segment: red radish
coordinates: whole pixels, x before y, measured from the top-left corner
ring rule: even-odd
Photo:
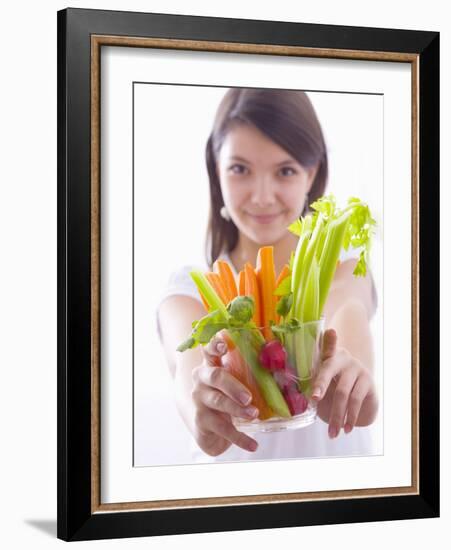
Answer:
[[[260,350],[259,359],[260,362],[263,367],[272,372],[280,371],[284,369],[285,367],[287,355],[285,348],[282,345],[280,341],[275,339],[265,343]]]
[[[301,393],[299,393],[297,389],[290,387],[284,390],[283,389],[283,394],[292,415],[302,414],[307,408],[308,402],[305,396]]]

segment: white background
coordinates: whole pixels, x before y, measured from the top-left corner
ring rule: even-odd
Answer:
[[[55,539],[56,533],[56,10],[67,6],[60,2],[49,2],[43,5],[25,2],[3,11],[1,112],[2,130],[0,137],[2,147],[0,217],[3,268],[1,272],[1,332],[0,361],[3,377],[0,405],[2,433],[1,476],[1,494],[2,545],[6,548],[49,548],[62,542]],[[442,518],[438,519],[192,535],[84,543],[84,547],[98,545],[126,547],[150,545],[154,548],[182,548],[193,544],[200,548],[228,548],[232,545],[259,545],[263,548],[291,544],[324,548],[335,544],[339,537],[341,547],[373,549],[397,541],[410,548],[423,548],[435,538],[449,536],[450,514],[449,474],[450,450],[450,403],[443,390],[450,385],[449,369],[442,369],[441,441]],[[450,98],[450,31],[444,3],[432,0],[425,6],[424,2],[414,1],[407,7],[383,0],[372,6],[361,2],[302,4],[281,0],[256,7],[253,3],[231,2],[226,5],[192,1],[110,2],[72,2],[70,6],[216,16],[348,25],[433,30],[441,32],[441,98]],[[450,280],[449,263],[449,246],[450,218],[442,206],[442,281]],[[450,151],[449,106],[444,100],[441,106],[441,152]],[[444,183],[450,181],[449,156],[443,154],[441,205],[450,204],[450,187]],[[442,311],[449,305],[449,290],[443,286],[441,293]],[[442,342],[446,339],[451,326],[442,323]]]
[[[230,75],[225,74],[225,67],[217,71],[224,86],[181,86],[139,83],[134,86],[135,140],[134,189],[135,202],[134,295],[135,334],[134,349],[135,466],[190,463],[192,459],[188,431],[178,414],[173,393],[174,386],[157,333],[155,311],[170,272],[185,264],[206,263],[203,252],[208,210],[208,178],[205,162],[205,147],[219,103],[230,85],[240,82],[250,74],[255,82],[258,64],[251,70],[242,69],[235,63]],[[376,381],[381,401],[381,413],[370,428],[375,441],[373,454],[382,454],[383,391],[382,386],[382,323],[383,301],[382,275],[383,199],[383,131],[384,99],[383,95],[308,91],[325,136],[330,174],[326,193],[335,193],[339,204],[344,206],[348,197],[357,196],[368,203],[378,224],[370,261],[378,296],[379,306],[371,324],[376,353],[375,364]],[[119,137],[129,133],[125,130],[109,138],[108,144],[116,139],[115,153],[104,151],[104,163],[110,162],[111,181],[106,180],[101,184],[108,188],[116,179],[118,188],[125,188],[126,193],[118,196],[119,207],[109,212],[109,228],[117,227],[118,220],[124,219],[124,205],[131,196],[131,186],[124,186],[124,175],[115,178],[114,160],[117,156],[122,164],[129,165],[128,157],[119,152],[130,150]],[[287,68],[290,75],[297,74],[298,82],[316,82],[312,62],[290,58]],[[338,79],[329,78],[334,62],[326,61],[322,70],[329,85],[356,89],[349,81],[350,77]],[[148,50],[148,55],[130,56],[136,60],[147,58],[153,69],[148,71],[151,80],[156,81],[155,73],[159,63],[154,50]],[[129,112],[130,93],[128,88],[119,108],[113,100],[107,101],[112,116],[119,111]],[[124,66],[140,70],[121,53],[122,63],[109,65],[122,75]],[[374,83],[365,82],[363,89],[361,71],[356,68],[357,88],[367,90],[373,87]],[[410,68],[405,64],[397,64],[405,80],[410,87]],[[127,261],[118,253],[118,270],[111,265],[102,272],[118,272]],[[380,73],[375,90],[384,89],[383,68],[379,63]],[[276,86],[288,86],[287,74],[279,73]],[[182,81],[181,70],[169,69],[168,73],[177,82]],[[213,72],[197,69],[194,79],[205,72],[214,80]],[[118,86],[111,83],[102,87],[105,91],[113,87],[116,98]],[[268,79],[268,58],[264,62],[264,78]],[[111,298],[126,293],[111,289]],[[275,72],[280,62],[280,57],[273,62]],[[111,241],[113,256],[117,238]],[[164,415],[165,422],[154,421]],[[109,47],[112,57],[117,49]],[[159,258],[156,270],[154,258]],[[392,64],[388,73],[394,73]],[[297,62],[298,70],[292,71]],[[105,227],[104,236],[110,231]]]

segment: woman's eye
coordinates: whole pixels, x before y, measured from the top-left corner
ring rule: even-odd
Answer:
[[[286,166],[288,167],[284,167],[280,170],[282,171],[284,176],[288,176],[296,174],[296,172],[293,168]],[[288,173],[286,172],[287,170],[289,171]]]
[[[246,168],[245,166],[239,164],[235,164],[229,167],[229,171],[236,174],[242,174],[243,172]]]

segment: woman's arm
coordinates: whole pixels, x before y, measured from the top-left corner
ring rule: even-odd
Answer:
[[[318,403],[318,414],[322,420],[329,423],[329,433],[338,435],[347,415],[347,423],[351,426],[344,430],[349,433],[353,426],[367,426],[375,420],[378,408],[378,401],[373,380],[374,358],[373,342],[369,322],[376,308],[372,278],[370,274],[363,278],[352,275],[357,260],[347,260],[338,266],[325,308],[326,328],[334,328],[337,337],[336,351],[327,363],[328,367],[322,371],[323,386],[329,384],[326,393]],[[361,402],[357,402],[360,396]]]
[[[337,345],[347,349],[352,355],[358,359],[372,372],[374,365],[373,342],[369,324],[376,308],[373,289],[373,281],[369,272],[366,277],[357,277],[352,274],[358,260],[349,259],[338,266],[330,292],[324,308],[324,312],[326,328],[334,328],[337,333]]]
[[[174,379],[176,403],[179,413],[190,431],[193,432],[194,405],[191,396],[193,388],[193,380],[192,375],[193,369],[201,364],[203,359],[201,348],[189,349],[182,353],[175,351],[179,344],[187,338],[192,329],[192,321],[205,316],[205,309],[201,303],[189,296],[176,295],[168,297],[159,307],[159,319],[162,335],[162,341],[169,369]]]

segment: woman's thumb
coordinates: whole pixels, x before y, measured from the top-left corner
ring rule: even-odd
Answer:
[[[210,341],[207,345],[203,347],[204,355],[208,364],[212,366],[221,366],[221,356],[227,352],[227,346],[224,340],[220,337],[216,335]]]

